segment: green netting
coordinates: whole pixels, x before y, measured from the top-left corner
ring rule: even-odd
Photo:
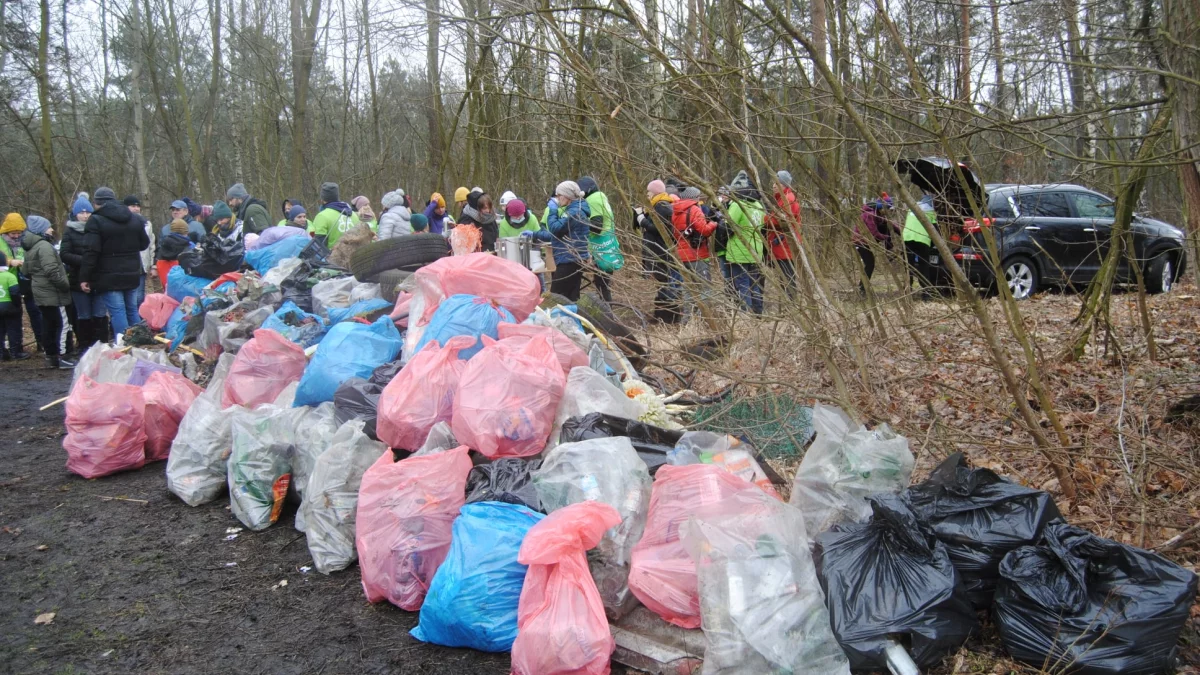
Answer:
[[[812,407],[798,402],[786,394],[766,394],[748,398],[732,398],[726,401],[697,407],[691,426],[725,432],[745,439],[755,446],[764,457],[775,459],[797,459],[801,457],[805,446],[814,433],[812,423]]]

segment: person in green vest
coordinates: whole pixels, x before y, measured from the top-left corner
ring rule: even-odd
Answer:
[[[920,286],[925,287],[933,285],[939,277],[939,266],[936,262],[937,252],[928,233],[914,212],[910,210],[907,215],[902,233],[906,262],[913,278],[917,280]],[[932,224],[937,225],[937,215],[934,208],[932,195],[924,195],[918,203]],[[928,291],[924,291],[922,295],[928,295]]]
[[[740,171],[730,185],[731,199],[728,205],[729,222],[731,231],[725,251],[725,259],[729,267],[732,283],[738,295],[747,309],[756,314],[762,314],[764,310],[761,265],[764,259],[764,238],[762,233],[766,211],[761,203],[762,196],[745,171]]]
[[[19,213],[9,212],[0,225],[0,253],[4,254],[8,261],[8,267],[17,274],[23,303],[30,319],[30,326],[35,338],[37,351],[42,351],[42,317],[40,309],[34,301],[32,290],[32,281],[21,269],[24,262],[25,252],[21,245],[21,241],[26,229],[26,222]]]
[[[514,198],[507,201],[504,207],[504,217],[498,221],[500,238],[517,237],[528,231],[536,239],[549,242],[551,238],[548,231],[542,229],[539,221],[536,215],[526,207],[525,203],[520,199]]]
[[[307,231],[319,242],[331,251],[342,235],[354,228],[353,210],[350,205],[340,200],[340,190],[337,183],[325,182],[320,186],[320,196],[322,207],[315,217],[310,219]]]
[[[600,190],[596,180],[589,176],[583,176],[577,182],[584,194],[591,213],[591,228],[588,236],[589,252],[596,269],[593,275],[593,284],[604,300],[608,302],[612,301],[611,286],[612,275],[623,267],[624,260],[615,231],[615,226],[612,207],[606,194]]]
[[[281,209],[284,217],[275,226],[289,226],[290,215],[294,206],[303,206],[299,199],[289,198],[283,200]]]
[[[22,297],[20,286],[17,276],[8,266],[8,257],[0,251],[0,349],[3,361],[24,360],[32,356],[23,349],[23,327],[21,303]]]

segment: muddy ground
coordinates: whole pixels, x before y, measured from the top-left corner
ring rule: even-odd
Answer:
[[[226,528],[240,526],[223,500],[197,508],[188,507],[167,491],[161,462],[137,471],[95,480],[84,480],[64,469],[62,405],[40,413],[37,408],[66,394],[71,373],[43,371],[40,359],[0,365],[2,461],[0,473],[0,673],[195,673],[220,671],[238,673],[508,673],[509,656],[443,648],[421,643],[407,635],[418,617],[387,604],[371,605],[364,600],[357,566],[328,577],[300,567],[312,565],[304,536],[293,529],[294,507],[266,532],[243,531],[235,540],[226,541]],[[36,616],[54,612],[51,624],[35,625]],[[113,497],[148,501],[105,500]]]

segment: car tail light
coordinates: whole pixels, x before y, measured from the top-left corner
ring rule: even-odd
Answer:
[[[982,227],[991,227],[993,223],[993,219],[985,217],[978,221],[973,218],[966,218],[963,222],[963,232],[966,234],[973,234],[981,232]]]
[[[965,261],[977,261],[983,259],[981,255],[971,252],[960,252],[952,254],[956,260]]]

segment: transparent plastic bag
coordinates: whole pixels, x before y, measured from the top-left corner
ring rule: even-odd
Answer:
[[[436,423],[430,431],[426,439],[420,448],[410,456],[423,456],[452,449],[460,445],[455,437],[449,424],[445,421]]]
[[[555,328],[531,324],[501,323],[498,327],[498,335],[500,340],[521,341],[528,340],[536,336],[541,336],[549,341],[565,374],[569,373],[574,367],[589,366],[588,355],[564,334]]]
[[[321,281],[314,285],[312,291],[313,312],[318,315],[325,316],[330,308],[346,308],[358,301],[372,299],[381,297],[379,285],[374,283],[365,283],[357,281],[353,276],[346,276]]]
[[[299,381],[307,365],[307,359],[302,348],[274,331],[259,329],[237,354],[225,383],[222,399],[222,407],[237,405],[253,409],[263,405],[271,404],[288,385]]]
[[[314,407],[305,407],[296,409],[291,488],[301,497],[305,496],[308,480],[321,454],[329,448],[334,435],[341,425],[337,420],[334,403],[327,402]],[[298,518],[298,524],[303,520]]]
[[[355,527],[359,490],[363,475],[386,448],[365,435],[363,420],[352,420],[342,425],[334,435],[327,450],[320,455],[309,479],[300,509],[304,514],[305,531],[309,550],[317,570],[324,574],[345,569],[356,560]]]
[[[697,464],[682,466],[663,465],[655,476],[644,534],[632,550],[629,586],[634,595],[648,608],[670,623],[688,629],[699,627],[701,620],[696,567],[681,538],[683,526],[692,513],[704,506],[718,502],[744,489],[759,489],[744,480],[716,466]]]
[[[544,450],[564,388],[564,378],[551,345],[543,338],[537,337],[518,347],[502,341],[493,343],[485,337],[485,348],[468,362],[455,393],[451,426],[456,437],[462,442],[492,459],[500,457],[529,457]]]
[[[150,375],[142,389],[145,405],[146,461],[156,461],[168,459],[171,446],[183,418],[195,399],[204,391],[182,375],[168,372],[155,372]]]
[[[780,498],[769,479],[752,454],[739,439],[730,435],[704,431],[686,431],[666,458],[669,464],[680,465],[701,463],[717,465],[749,482],[753,483],[772,496]]]
[[[420,610],[434,575],[450,548],[452,524],[464,502],[464,491],[471,463],[466,445],[448,451],[396,461],[393,451],[387,449],[364,474],[360,487],[356,519],[356,544],[364,592],[369,602],[388,601],[408,611]]]
[[[210,354],[215,353],[219,345],[220,351],[236,354],[242,346],[252,338],[254,333],[274,312],[270,306],[260,307],[255,301],[242,301],[224,310],[207,312],[204,316],[203,328],[196,342],[197,348]]]
[[[110,384],[98,382],[85,375],[73,388],[66,402],[66,436],[62,444],[67,453],[66,469],[85,478],[95,478],[123,471],[141,468],[146,462],[145,450],[146,436],[144,428],[145,406],[142,391],[139,387],[122,384]]]
[[[302,260],[298,258],[287,258],[280,261],[278,265],[263,275],[262,279],[265,284],[277,287],[281,286],[283,282],[287,278],[304,264]]]
[[[337,389],[344,381],[352,377],[369,378],[377,366],[393,361],[399,352],[402,342],[401,336],[389,318],[385,316],[368,325],[351,321],[333,326],[318,346],[301,379],[295,400],[297,406],[318,404],[327,401],[332,401]]]
[[[409,358],[419,353],[426,344],[436,341],[440,344],[448,344],[453,337],[466,336],[472,339],[471,344],[461,350],[459,358],[467,361],[483,348],[480,338],[485,335],[498,340],[498,327],[504,322],[513,323],[513,315],[502,307],[495,307],[485,298],[470,295],[458,294],[445,299],[434,313]]]
[[[683,541],[696,565],[702,624],[708,644],[704,657],[703,674],[810,673],[814,675],[849,675],[849,663],[833,633],[824,596],[812,558],[800,511],[753,487],[694,510],[683,529]]]
[[[518,634],[512,646],[512,674],[517,675],[604,675],[610,672],[610,659],[615,647],[601,599],[588,569],[586,552],[595,546],[607,530],[620,522],[621,517],[611,505],[590,501],[573,504],[556,511],[530,528],[520,546],[518,562],[528,566],[518,608]]]
[[[564,391],[555,414],[554,427],[551,433],[549,448],[560,442],[562,426],[569,418],[582,416],[592,413],[604,413],[618,417],[636,420],[647,412],[646,406],[631,399],[619,388],[615,386],[602,375],[589,367],[577,367],[572,369],[567,377]]]
[[[234,409],[223,411],[220,402],[225,380],[235,357],[231,354],[223,354],[220,358],[205,392],[196,397],[181,421],[167,461],[166,473],[168,489],[191,507],[215,500],[227,485],[227,465],[231,444],[231,420]]]
[[[612,437],[561,444],[547,452],[541,466],[532,476],[542,507],[548,512],[554,512],[569,505],[590,500],[604,503],[616,509],[621,519],[620,523],[608,530],[589,559],[591,571],[608,616],[615,621],[637,605],[628,587],[628,580],[632,549],[642,536],[647,518],[652,482],[645,463],[640,459],[630,440],[625,437]]]
[[[263,530],[276,522],[282,510],[291,478],[291,463],[294,435],[294,410],[265,406],[255,410],[235,408],[232,416],[231,445],[232,449],[228,462],[228,483],[232,513],[250,530]]]
[[[468,362],[458,359],[461,350],[471,346],[473,339],[466,336],[451,338],[443,348],[435,342],[428,345],[410,359],[396,377],[388,383],[379,399],[377,430],[379,439],[394,448],[413,450],[422,444],[435,424],[439,422],[449,422],[452,418],[456,389]]]
[[[817,433],[797,471],[789,502],[804,512],[806,529],[813,537],[840,523],[865,521],[872,513],[866,498],[870,495],[880,493],[896,494],[908,486],[915,461],[909,449],[907,439],[894,433],[884,424],[871,431],[861,427],[855,428],[851,420],[838,408],[816,404],[813,409],[813,425]]]

